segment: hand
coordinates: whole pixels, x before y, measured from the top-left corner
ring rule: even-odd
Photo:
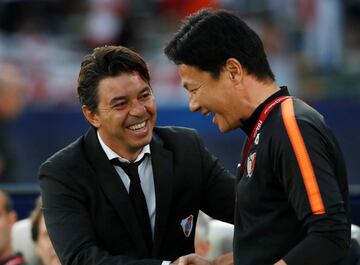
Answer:
[[[179,259],[178,257],[178,259],[170,263],[169,265],[178,265]]]
[[[184,256],[181,257],[169,265],[233,265],[233,252],[230,252],[223,255],[215,257],[215,259],[213,260],[208,260],[201,256],[195,254],[191,254]]]
[[[281,260],[277,262],[273,265],[287,265],[285,261],[283,260]]]
[[[213,262],[210,261],[201,256],[194,254],[188,254],[190,255],[183,256],[178,259],[174,264],[181,265],[213,265]],[[176,263],[177,262],[179,263]]]

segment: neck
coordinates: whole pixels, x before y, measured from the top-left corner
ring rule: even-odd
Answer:
[[[119,146],[114,146],[108,145],[110,148],[120,156],[130,161],[130,162],[134,162],[138,156],[141,152],[143,148],[142,146],[140,149],[126,150],[122,148],[117,147]]]
[[[134,153],[128,153],[124,156],[120,154],[121,156],[122,157],[130,161],[130,162],[134,162],[140,153],[141,151],[141,150]]]
[[[255,109],[268,98],[275,93],[280,90],[280,89],[275,82],[270,83],[272,84],[266,84],[260,83],[253,89],[253,103],[255,107]]]
[[[271,81],[260,82],[251,76],[248,81],[246,86],[248,87],[248,99],[249,111],[248,115],[248,119],[252,114],[258,107],[261,104],[268,98],[275,93],[280,90],[280,89],[275,82]]]
[[[101,131],[98,131],[100,137],[104,144],[114,152],[121,157],[130,161],[131,162],[135,161],[138,156],[141,152],[143,150],[144,146],[137,148],[129,148],[123,145],[122,144],[121,142],[116,139],[110,140],[105,136],[107,135],[103,135]]]

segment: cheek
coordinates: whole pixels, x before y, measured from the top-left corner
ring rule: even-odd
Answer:
[[[154,115],[156,114],[157,106],[155,101],[153,100],[149,101],[145,106],[145,107],[149,113],[152,113],[150,114]]]
[[[196,92],[198,93],[189,93],[189,100],[193,102],[193,101],[197,101],[197,98],[200,93],[201,95],[201,92]]]
[[[126,121],[126,117],[127,117],[126,113],[122,111],[117,111],[116,113],[115,111],[111,117],[110,116],[108,121],[114,124],[117,124],[122,123]]]

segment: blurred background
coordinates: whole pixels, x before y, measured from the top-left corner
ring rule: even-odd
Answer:
[[[209,149],[218,157],[224,166],[234,173],[238,162],[244,136],[240,130],[223,135],[211,123],[211,116],[207,119],[196,113],[189,113],[187,105],[187,96],[181,85],[175,66],[167,60],[163,53],[163,47],[185,16],[203,7],[222,8],[236,11],[261,36],[278,84],[287,85],[292,94],[300,97],[322,113],[338,138],[346,159],[349,176],[354,222],[360,223],[360,161],[357,152],[360,148],[360,0],[84,0],[80,1],[58,0],[0,0],[0,187],[6,189],[14,198],[20,217],[26,216],[34,204],[34,199],[38,193],[37,172],[39,165],[52,154],[77,138],[87,130],[88,125],[82,115],[76,94],[76,83],[81,61],[86,53],[90,53],[94,47],[107,44],[120,44],[139,52],[148,62],[159,110],[158,125],[173,125],[193,127],[199,131]]]

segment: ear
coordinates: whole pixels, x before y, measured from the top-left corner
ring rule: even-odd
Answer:
[[[99,118],[97,113],[91,110],[85,105],[82,106],[82,111],[85,117],[91,125],[92,125],[97,128],[99,128],[101,123],[100,122]]]
[[[231,81],[241,81],[244,75],[244,70],[242,66],[238,60],[234,58],[228,58],[226,62],[224,68],[228,75]]]

